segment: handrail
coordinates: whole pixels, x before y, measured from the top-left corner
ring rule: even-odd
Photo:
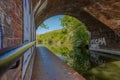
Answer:
[[[9,67],[13,64],[18,60],[19,60],[19,58],[23,55],[26,50],[27,50],[35,44],[35,41],[34,41],[32,42],[31,42],[20,47],[12,50],[1,55],[0,56],[0,75],[1,77],[3,73],[8,69],[9,69]]]
[[[12,50],[17,48],[23,45],[21,43],[20,45],[9,47],[0,49],[0,55]]]
[[[100,52],[107,53],[115,55],[120,55],[120,51],[111,50],[103,49],[90,49],[91,51],[95,51]]]

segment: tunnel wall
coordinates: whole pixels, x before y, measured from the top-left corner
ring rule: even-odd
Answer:
[[[0,37],[1,37],[0,40],[0,45],[1,43],[0,47],[1,49],[4,48],[15,46],[16,46],[22,43],[22,1],[20,0],[15,0],[17,1],[11,0],[1,0],[0,3],[0,32],[1,30]]]
[[[16,47],[24,43],[25,44],[26,44],[35,40],[35,33],[34,20],[34,16],[32,12],[31,0],[0,0],[0,50],[0,54],[4,54],[2,52],[4,52],[8,50]],[[30,80],[32,73],[32,68],[34,60],[34,55],[33,55],[35,48],[35,46],[33,46],[33,47],[26,51],[22,57],[20,59],[20,63],[18,67],[14,69],[10,69],[6,72],[5,73],[1,78],[0,76],[0,80],[22,80],[27,79],[25,80]]]
[[[4,50],[3,51],[7,49],[8,48],[14,47],[19,45],[22,44],[22,28],[23,30],[22,22],[22,1],[20,0],[0,0],[0,50]],[[0,80],[20,80],[21,78],[21,69],[22,61],[19,62],[21,63],[18,68],[13,70],[9,70],[4,74],[2,78],[0,78]],[[19,59],[22,60],[22,59],[23,58]]]

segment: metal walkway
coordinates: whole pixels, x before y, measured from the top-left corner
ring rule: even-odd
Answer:
[[[37,50],[37,52],[35,56],[35,60],[33,69],[32,80],[85,80],[85,79],[72,69],[65,63],[62,61],[46,48],[44,47],[38,47]]]

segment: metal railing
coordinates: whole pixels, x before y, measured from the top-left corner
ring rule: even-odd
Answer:
[[[22,46],[19,47],[10,51],[0,55],[0,76],[3,76],[1,75],[11,67],[9,66],[12,66],[15,62],[19,60],[22,55],[23,55],[25,51],[32,47],[35,43],[35,41],[33,42],[31,42]]]
[[[111,50],[103,49],[91,49],[89,50],[98,52],[107,53],[115,55],[120,55],[120,51]]]

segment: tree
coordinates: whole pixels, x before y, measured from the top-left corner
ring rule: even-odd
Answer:
[[[49,25],[48,27],[44,22],[40,24],[41,28],[49,29]]]
[[[64,17],[60,19],[61,21],[61,25],[66,28],[67,28],[68,36],[69,37],[71,38],[72,46],[74,47],[73,62],[73,68],[80,73],[82,73],[86,72],[86,71],[88,68],[89,62],[88,51],[82,48],[84,47],[84,46],[89,44],[89,39],[88,32],[86,28],[82,22],[81,22],[77,19],[71,16],[69,16],[65,15]]]

